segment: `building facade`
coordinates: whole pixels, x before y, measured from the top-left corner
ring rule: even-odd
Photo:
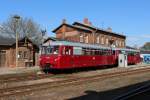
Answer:
[[[39,49],[37,45],[36,45],[29,39],[25,37],[25,38],[20,39],[18,43],[18,67],[23,67],[34,66],[38,65],[38,53]],[[15,39],[12,39],[0,37],[0,67],[15,67],[16,65],[16,46]]]
[[[56,38],[69,41],[85,43],[100,45],[107,46],[111,46],[119,48],[124,48],[126,44],[125,43],[126,39],[126,35],[125,37],[124,35],[112,32],[112,30],[113,29],[109,28],[106,30],[101,29],[96,27],[91,24],[91,21],[90,23],[86,17],[83,21],[83,23],[78,22],[74,22],[71,26],[71,24],[67,24],[66,21],[67,20],[63,20],[62,24],[60,26],[53,30],[53,31],[56,35]]]

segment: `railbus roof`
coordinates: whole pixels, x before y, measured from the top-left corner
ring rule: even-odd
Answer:
[[[98,49],[111,50],[119,50],[123,51],[136,52],[141,52],[138,50],[124,48],[120,48],[110,47],[106,47],[102,45],[98,45],[94,44],[95,45],[91,44],[81,43],[77,42],[63,41],[51,41],[50,43],[46,43],[41,46],[62,46],[60,45],[69,46],[78,47],[87,48]]]

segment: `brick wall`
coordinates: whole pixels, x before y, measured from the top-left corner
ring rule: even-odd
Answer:
[[[97,38],[99,35],[99,44],[101,45],[108,46],[112,45],[110,43],[110,41],[114,41],[113,44],[117,46],[116,47],[122,48],[125,47],[125,38],[124,38],[117,36],[108,34],[104,32],[98,32],[93,34],[92,32],[90,33],[85,32],[80,30],[76,30],[72,28],[73,29],[69,28],[68,29],[65,25],[65,27],[59,28],[61,29],[57,31],[56,34],[56,38],[70,40],[68,41],[80,42],[80,38],[81,40],[80,36],[83,36],[83,43],[85,43],[87,38],[85,37],[88,37],[88,40],[87,40],[89,44],[94,44],[92,43],[97,44],[98,44],[97,42]]]

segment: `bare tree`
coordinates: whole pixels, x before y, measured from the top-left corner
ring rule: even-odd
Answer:
[[[22,38],[26,36],[27,37],[33,41],[34,42],[38,44],[40,44],[42,41],[43,35],[44,35],[47,33],[42,34],[44,33],[41,31],[40,25],[33,21],[33,19],[27,18],[20,17],[22,18],[18,21],[17,25],[18,23],[17,27],[15,21],[13,17],[14,16],[10,16],[6,22],[2,23],[2,28],[3,26],[2,33],[4,33],[7,38],[8,36],[12,38],[15,38],[16,32],[17,31],[19,35],[19,38]]]
[[[133,47],[136,49],[138,49],[138,45],[136,43]]]

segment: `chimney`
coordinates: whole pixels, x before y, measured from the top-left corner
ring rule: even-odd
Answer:
[[[92,26],[92,22],[89,22],[89,25]]]
[[[88,18],[84,18],[83,23],[89,25],[89,23]]]
[[[62,24],[66,24],[66,19],[63,19],[62,22]]]
[[[112,32],[112,28],[110,26],[109,28],[108,26],[107,31]]]

